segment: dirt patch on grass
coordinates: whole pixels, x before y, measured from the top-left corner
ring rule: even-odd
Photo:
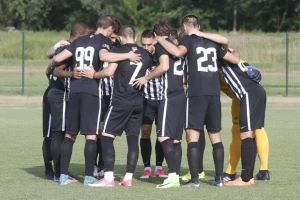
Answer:
[[[42,96],[5,96],[1,95],[0,98],[0,106],[36,106],[41,106],[42,104]]]

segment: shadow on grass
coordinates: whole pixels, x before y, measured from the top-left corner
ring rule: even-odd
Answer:
[[[71,163],[70,166],[70,173],[77,179],[81,182],[83,182],[84,176],[84,164],[75,163]],[[134,179],[135,179],[142,182],[156,184],[161,184],[163,179],[161,178],[156,177],[148,179],[140,179],[140,177],[142,173],[144,168],[142,165],[138,165],[134,174]],[[21,169],[33,176],[44,179],[44,166],[32,166],[34,167],[27,168],[23,168]],[[126,165],[115,165],[115,170],[114,177],[115,175],[115,180],[118,181],[122,178],[123,178],[126,172]],[[200,180],[201,184],[206,184],[211,185],[211,183],[207,181],[210,179],[213,179],[215,175],[215,171],[211,170],[205,170],[205,174],[206,178]],[[181,175],[182,175],[188,172],[188,168],[181,168]],[[163,169],[167,175],[167,167],[163,165]]]

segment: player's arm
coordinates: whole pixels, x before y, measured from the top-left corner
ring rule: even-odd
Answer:
[[[52,58],[46,69],[46,72],[45,73],[48,78],[49,78],[54,69],[55,65],[55,64],[53,60]]]
[[[169,70],[169,56],[165,54],[159,57],[159,62],[160,64],[150,73],[145,76],[134,80],[132,86],[134,87],[138,87],[139,89],[143,88],[141,87],[150,80],[160,76]]]
[[[114,75],[116,68],[117,70],[118,63],[109,63],[109,65],[107,67],[100,71],[96,72],[93,67],[94,66],[90,66],[90,70],[88,69],[84,69],[83,72],[83,76],[84,76],[91,79],[100,79],[108,77],[113,76],[113,73]]]
[[[228,38],[225,37],[221,35],[213,33],[207,33],[199,31],[199,33],[194,33],[199,36],[213,41],[224,46],[225,49],[228,49]]]
[[[46,54],[49,59],[52,59],[57,49],[63,46],[70,44],[67,40],[61,40],[48,50]]]
[[[160,36],[156,36],[157,43],[158,42],[159,42],[167,52],[174,56],[178,57],[179,58],[183,56],[187,53],[187,48],[185,46],[181,45],[177,46],[174,44],[168,41],[164,38]]]
[[[229,62],[234,64],[238,64],[240,60],[239,56],[237,56],[229,52],[228,52],[224,55],[223,59]]]
[[[65,60],[69,58],[73,55],[71,52],[66,49],[64,50],[58,54],[53,58],[53,60],[56,66],[59,62],[60,63]]]
[[[68,64],[63,64],[59,65],[54,68],[53,75],[57,77],[66,78],[73,78],[80,79],[82,76],[82,71],[77,69],[77,67],[75,66],[73,71],[65,71],[65,69],[67,65]]]
[[[120,61],[125,60],[129,60],[136,63],[140,61],[141,59],[141,54],[137,54],[132,51],[131,51],[127,53],[116,53],[110,52],[106,49],[101,49],[99,52],[99,56],[101,61],[106,62],[111,62],[111,63]]]

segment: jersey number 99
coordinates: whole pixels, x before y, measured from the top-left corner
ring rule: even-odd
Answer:
[[[91,66],[93,65],[93,61],[94,53],[95,52],[94,48],[89,46],[90,47],[85,48],[81,47],[76,48],[75,56],[77,63],[77,69],[90,69],[90,65]]]

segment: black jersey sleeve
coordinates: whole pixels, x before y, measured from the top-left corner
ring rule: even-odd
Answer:
[[[54,55],[57,55],[67,48],[68,45],[61,47],[56,50]]]
[[[71,43],[69,43],[71,44],[67,46],[66,49],[74,55],[75,54],[76,46],[75,47],[76,40],[74,41]]]
[[[189,49],[190,43],[190,37],[187,35],[186,35],[182,37],[179,42],[179,45],[185,46],[188,50]]]
[[[218,58],[223,58],[227,52],[227,50],[222,46],[218,44],[217,43],[216,50],[217,50],[217,54]]]
[[[115,53],[119,53],[120,52],[118,47],[112,47],[114,48],[110,49],[110,52]]]
[[[70,45],[66,45],[66,46],[61,47],[57,49],[54,55],[55,57],[57,55],[66,49],[68,49],[66,48]],[[62,62],[62,64],[70,65],[72,62],[72,58],[71,57],[67,59]]]
[[[159,58],[163,55],[168,55],[168,52],[159,44],[158,43],[155,47],[155,56],[158,62],[159,62]]]
[[[104,49],[108,50],[109,52],[111,45],[112,47],[112,43],[110,39],[106,37],[105,36],[102,42],[102,44],[99,50]]]

